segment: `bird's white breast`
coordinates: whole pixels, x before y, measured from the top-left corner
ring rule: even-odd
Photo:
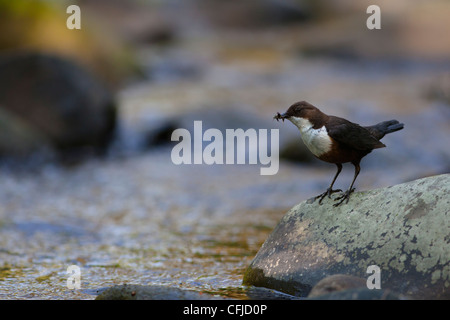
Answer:
[[[313,125],[308,119],[297,117],[290,117],[289,119],[292,123],[298,127],[301,133],[302,139],[304,143],[313,154],[318,157],[330,151],[332,147],[332,141],[328,134],[325,125],[320,128],[314,130]]]

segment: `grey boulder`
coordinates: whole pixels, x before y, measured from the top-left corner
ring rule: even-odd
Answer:
[[[245,273],[243,284],[270,288],[298,296],[306,297],[314,286],[321,280],[332,275],[341,274],[368,280],[375,274],[367,269],[373,265],[379,268],[379,283],[382,291],[387,289],[412,299],[450,299],[450,174],[443,174],[385,188],[362,192],[355,192],[348,203],[333,208],[333,199],[325,198],[321,205],[311,199],[295,206],[285,215],[262,246]]]

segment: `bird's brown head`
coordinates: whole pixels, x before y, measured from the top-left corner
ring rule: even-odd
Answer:
[[[303,118],[308,119],[313,117],[317,112],[321,111],[309,103],[305,101],[299,101],[301,102],[297,102],[290,106],[286,112],[281,114],[277,113],[274,117],[277,121],[281,119],[282,120],[292,118],[290,117]]]

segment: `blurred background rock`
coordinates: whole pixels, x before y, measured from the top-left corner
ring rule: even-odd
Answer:
[[[349,77],[356,67],[369,78],[376,76],[377,70],[398,69],[400,73],[418,68],[447,70],[413,86],[422,90],[426,101],[438,100],[449,104],[448,70],[450,51],[448,12],[450,5],[447,1],[397,1],[393,4],[386,1],[376,2],[381,8],[381,30],[369,30],[365,27],[369,2],[296,0],[231,1],[211,0],[161,1],[81,0],[77,1],[25,0],[10,1],[0,0],[0,50],[2,65],[0,76],[6,84],[13,74],[18,82],[12,90],[9,86],[0,87],[0,102],[3,114],[12,124],[16,118],[22,125],[13,125],[16,129],[1,127],[3,137],[15,136],[3,139],[1,154],[8,154],[15,150],[25,151],[37,142],[23,141],[26,133],[15,134],[26,125],[52,148],[70,150],[105,148],[114,137],[118,117],[130,117],[129,101],[118,101],[117,95],[129,92],[123,89],[154,88],[160,92],[168,91],[172,98],[157,102],[158,97],[136,94],[146,100],[146,110],[165,116],[172,109],[214,108],[229,104],[248,109],[263,110],[265,117],[299,99],[305,99],[319,105],[326,104],[333,108],[350,97],[359,96],[369,101],[379,99],[378,95],[397,95],[389,103],[378,102],[377,109],[423,108],[423,101],[410,102],[401,91],[393,93],[391,84],[381,85],[381,91],[362,88],[347,86],[343,83],[327,86],[327,77],[313,64],[325,64],[337,59],[348,64],[342,77]],[[80,78],[77,86],[69,73],[51,79],[38,72],[48,74],[50,70],[27,69],[16,72],[8,63],[16,54],[27,60],[38,52],[43,59],[64,59],[70,68],[83,70],[83,76],[96,85],[82,87]],[[63,82],[72,85],[56,88],[65,99],[53,99],[54,106],[44,103],[37,107],[43,96],[36,88],[47,85],[53,86],[52,81]],[[68,30],[66,7],[74,3],[81,7],[81,30]],[[143,136],[162,135],[154,127],[155,122],[141,121],[142,127],[149,127]],[[57,119],[64,128],[66,137],[49,134]],[[45,117],[48,127],[33,116],[47,107],[53,116]],[[78,112],[77,119],[90,119],[92,114],[99,114],[95,121],[69,123]],[[95,97],[96,102],[73,98],[78,95]],[[20,79],[34,78],[34,82],[22,87]],[[318,81],[322,84],[320,92],[309,86]],[[293,151],[283,150],[282,154],[292,158]],[[298,86],[297,94],[291,92],[290,86]],[[58,65],[49,63],[48,67],[56,70]],[[145,120],[153,117],[140,114]],[[302,152],[298,159],[305,159]]]

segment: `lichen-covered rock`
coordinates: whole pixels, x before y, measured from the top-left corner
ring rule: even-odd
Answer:
[[[311,200],[303,202],[291,209],[282,219],[263,245],[244,275],[244,284],[271,288],[295,295],[306,296],[319,281],[328,276],[336,274],[344,274],[366,279],[373,274],[366,271],[371,264],[380,267],[380,281],[381,289],[387,289],[414,299],[450,299],[450,173],[426,178],[390,187],[352,194],[349,203],[333,207],[334,199],[326,199],[321,205]]]

